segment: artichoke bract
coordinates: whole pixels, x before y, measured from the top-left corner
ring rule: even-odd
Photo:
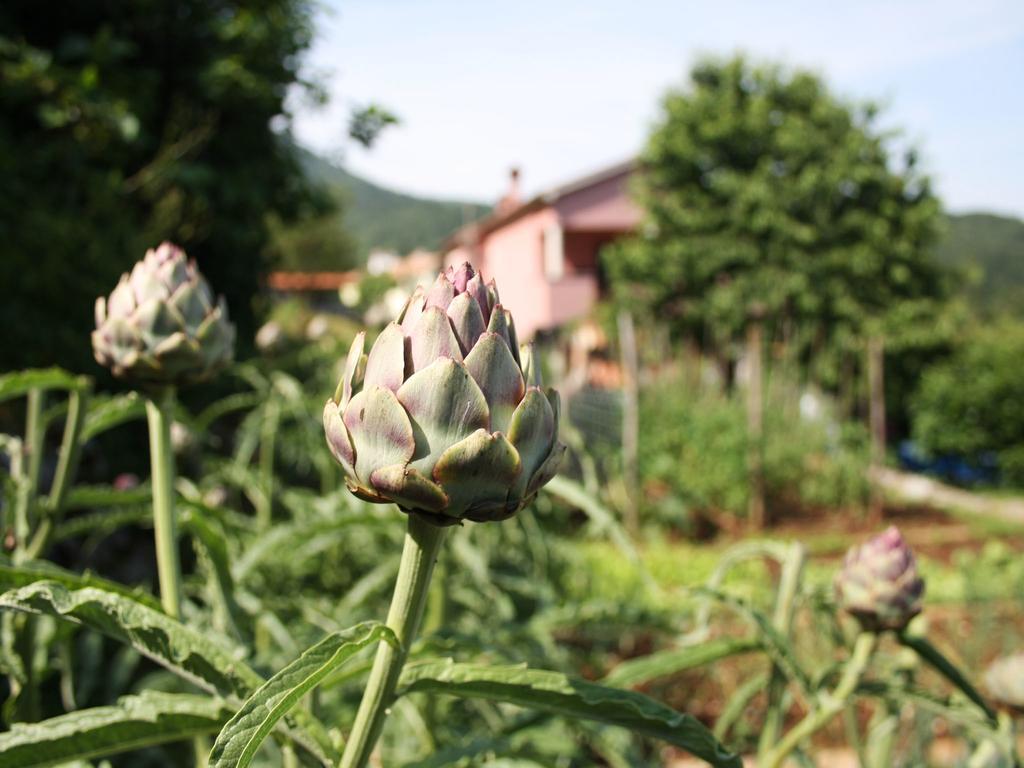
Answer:
[[[344,372],[334,397],[326,402],[323,417],[328,446],[344,470],[347,487],[358,497],[376,503],[395,502],[404,512],[421,515],[436,525],[452,525],[466,519],[479,522],[505,519],[523,507],[556,472],[566,447],[558,441],[559,401],[557,391],[541,388],[540,374],[529,350],[520,351],[512,318],[501,304],[493,279],[488,285],[467,263],[441,273],[430,289],[416,288],[399,317],[381,331],[368,354],[364,353],[365,333],[358,334],[348,354]]]
[[[840,606],[857,619],[866,631],[902,630],[921,610],[925,584],[918,573],[914,555],[896,527],[892,526],[863,545],[851,548],[846,555],[843,567],[835,581],[835,591]]]
[[[124,274],[109,298],[98,297],[95,309],[96,329],[91,336],[96,360],[118,376],[146,384],[175,385],[207,378],[230,362],[233,356],[235,330],[228,318],[226,303],[222,297],[216,302],[208,283],[182,249],[165,241],[157,249],[149,249],[142,260],[136,263],[130,274]]]

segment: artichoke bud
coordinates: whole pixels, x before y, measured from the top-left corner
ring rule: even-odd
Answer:
[[[397,504],[404,512],[421,515],[436,525],[453,525],[467,519],[480,522],[505,519],[523,507],[556,472],[566,447],[558,441],[559,401],[556,391],[543,388],[531,356],[523,360],[511,314],[501,305],[496,284],[484,282],[468,263],[442,272],[428,289],[418,286],[395,321],[386,326],[366,352],[365,332],[358,335],[349,351],[340,383],[324,408],[324,427],[329,448],[344,470],[347,486],[356,496],[372,502]]]
[[[96,329],[91,336],[96,361],[112,370],[115,376],[153,385],[176,385],[208,378],[229,363],[233,356],[235,329],[229,321],[224,299],[215,300],[207,282],[183,250],[167,241],[155,249],[150,249],[129,274],[125,274],[108,298],[98,297],[95,308]]]
[[[896,527],[891,527],[864,544],[850,549],[846,555],[843,567],[835,581],[836,596],[841,607],[857,619],[865,631],[903,630],[912,618],[921,611],[925,584],[918,573],[914,555]]]

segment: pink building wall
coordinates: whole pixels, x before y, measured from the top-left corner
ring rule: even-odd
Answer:
[[[552,208],[544,208],[520,218],[489,234],[484,241],[480,269],[488,280],[493,277],[498,285],[502,304],[511,311],[515,319],[517,332],[523,340],[531,338],[538,329],[553,327],[550,285],[544,271],[543,254],[545,230],[559,223],[557,214]]]
[[[502,304],[514,314],[519,340],[529,340],[538,330],[550,329],[587,315],[600,297],[598,254],[604,245],[635,229],[642,215],[628,195],[629,168],[613,175],[552,193],[549,204],[543,204],[549,197],[538,198],[517,212],[513,209],[507,220],[496,222],[491,230],[467,237],[467,244],[456,245],[444,255],[446,266],[469,260],[488,280],[494,277],[499,287]],[[560,269],[550,272],[545,262],[545,237],[561,237]]]

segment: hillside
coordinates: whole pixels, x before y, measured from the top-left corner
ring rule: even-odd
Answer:
[[[968,295],[979,312],[990,315],[1007,312],[1018,315],[1024,313],[1024,221],[1016,218],[984,213],[948,215],[946,231],[936,250],[937,259],[945,265],[967,271],[969,279]]]
[[[388,190],[352,174],[342,168],[306,151],[299,150],[301,162],[311,178],[322,183],[339,194],[342,202],[344,228],[356,243],[359,256],[364,259],[371,250],[378,248],[404,254],[416,248],[435,248],[461,224],[479,217],[488,211],[490,207],[477,203],[427,199]]]

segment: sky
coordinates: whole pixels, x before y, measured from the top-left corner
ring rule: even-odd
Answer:
[[[636,155],[658,116],[661,97],[668,89],[683,86],[690,66],[700,55],[744,52],[755,59],[818,71],[842,99],[880,101],[885,107],[883,125],[901,129],[905,140],[917,147],[949,211],[983,210],[1024,216],[1024,8],[1022,0],[903,0],[846,2],[790,0],[581,1],[327,0],[317,15],[317,37],[307,60],[308,73],[321,79],[331,99],[325,108],[296,100],[294,130],[300,143],[389,188],[430,197],[492,202],[505,191],[510,167],[521,167],[524,192],[532,194]],[[402,118],[368,151],[345,137],[350,109],[372,103],[384,106]]]

